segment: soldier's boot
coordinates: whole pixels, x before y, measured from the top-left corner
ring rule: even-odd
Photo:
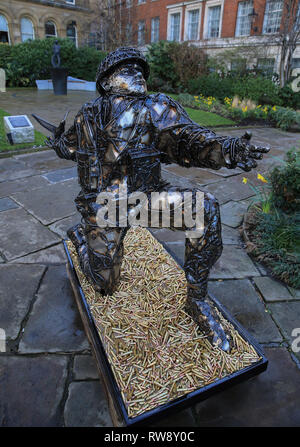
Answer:
[[[224,352],[229,352],[232,346],[232,339],[229,333],[225,329],[222,324],[213,302],[207,293],[206,287],[201,284],[188,284],[187,289],[187,300],[185,304],[185,309],[198,325],[201,331],[205,334],[212,345],[221,348]]]
[[[86,276],[91,279],[92,275],[90,267],[87,244],[82,224],[78,224],[67,230],[67,234],[69,238],[75,247],[78,256],[81,269]]]

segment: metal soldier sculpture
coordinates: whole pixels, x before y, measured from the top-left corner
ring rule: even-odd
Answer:
[[[107,56],[99,66],[96,79],[96,85],[100,95],[94,102],[85,104],[75,118],[74,124],[68,131],[64,131],[64,120],[57,129],[48,127],[55,135],[47,141],[59,157],[77,161],[79,180],[82,189],[75,201],[83,222],[68,230],[68,235],[76,248],[83,271],[96,290],[111,295],[118,286],[123,250],[122,242],[128,229],[120,226],[101,228],[97,225],[97,213],[101,206],[96,201],[99,193],[104,191],[113,193],[117,203],[120,185],[126,185],[129,192],[142,191],[148,194],[150,207],[156,207],[157,203],[151,203],[150,191],[167,191],[168,205],[181,201],[185,190],[167,184],[160,177],[160,162],[171,162],[187,167],[201,167],[214,169],[239,167],[247,172],[256,166],[255,159],[260,159],[269,149],[249,144],[250,134],[240,138],[220,136],[192,121],[182,107],[172,99],[164,94],[147,95],[146,81],[149,75],[149,66],[143,55],[135,48],[119,48]],[[212,195],[204,193],[204,233],[198,238],[186,238],[184,269],[187,281],[187,296],[186,309],[213,344],[228,352],[231,347],[231,339],[222,326],[213,304],[207,293],[207,284],[210,269],[220,256],[222,251],[221,228],[218,202]],[[183,223],[181,230],[187,230]],[[171,219],[171,229],[175,228]]]

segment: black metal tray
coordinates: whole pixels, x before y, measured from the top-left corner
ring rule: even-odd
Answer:
[[[261,358],[261,360],[251,365],[192,392],[146,412],[134,418],[129,417],[118,386],[104,349],[83,291],[79,281],[67,246],[65,241],[63,241],[68,261],[67,268],[80,314],[90,343],[95,357],[100,375],[105,388],[110,407],[110,411],[115,426],[119,426],[146,425],[156,421],[170,414],[188,407],[198,402],[208,398],[217,392],[224,390],[233,385],[244,381],[266,370],[268,362],[261,347],[233,317],[228,312],[216,298],[210,294],[211,298],[217,307],[225,317],[248,343],[253,346],[256,351]]]

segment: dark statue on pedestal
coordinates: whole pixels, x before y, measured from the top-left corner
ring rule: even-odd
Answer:
[[[53,67],[56,68],[60,67],[60,48],[61,48],[57,40],[56,40],[54,44],[53,45],[53,53],[51,58],[51,62]]]
[[[67,81],[68,69],[61,67],[61,62],[60,51],[61,47],[57,39],[53,45],[53,53],[51,59],[52,68],[51,69],[51,74],[53,86],[53,91],[55,95],[67,95]]]
[[[64,120],[58,128],[44,123],[53,132],[54,136],[48,139],[48,145],[54,149],[59,157],[76,161],[78,165],[78,173],[81,190],[75,201],[83,222],[68,230],[68,235],[76,248],[82,270],[95,289],[104,294],[112,294],[118,287],[123,250],[123,240],[128,229],[117,220],[115,226],[99,227],[96,215],[103,205],[96,201],[100,192],[110,192],[117,204],[121,194],[120,187],[126,185],[129,193],[140,191],[147,195],[150,210],[158,207],[150,192],[166,192],[166,202],[164,206],[170,209],[170,229],[193,230],[184,224],[179,228],[174,223],[176,203],[180,203],[188,190],[172,186],[162,180],[160,173],[160,163],[176,163],[181,166],[217,169],[224,167],[231,169],[238,167],[246,171],[256,167],[256,162],[270,149],[250,144],[250,135],[246,133],[242,138],[219,136],[212,131],[193,122],[181,106],[165,94],[147,94],[146,81],[149,75],[149,66],[143,55],[135,48],[120,48],[107,56],[99,66],[96,79],[96,85],[100,95],[94,102],[85,104],[75,117],[74,125],[64,132]],[[186,237],[184,270],[187,282],[187,294],[186,309],[209,339],[212,344],[228,352],[231,347],[231,336],[224,330],[213,304],[207,293],[207,286],[210,269],[220,256],[222,251],[220,214],[217,200],[210,194],[202,192],[204,212],[204,230],[199,237]],[[195,214],[195,198],[197,191],[196,187],[192,192],[192,213]],[[128,204],[127,214],[132,210]]]

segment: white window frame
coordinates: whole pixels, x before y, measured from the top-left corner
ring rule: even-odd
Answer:
[[[192,40],[200,40],[200,35],[201,19],[202,7],[201,3],[193,3],[195,4],[187,5],[185,11],[184,30],[184,40],[190,41],[188,34],[189,30],[189,12],[193,11],[194,10],[199,10],[199,18],[197,34],[197,38]]]
[[[160,16],[156,16],[151,18],[151,43],[155,43],[159,41],[160,31]],[[153,20],[157,19],[156,20],[158,19],[158,33],[157,40],[155,39],[154,41],[153,36]]]
[[[7,18],[6,18],[4,14],[0,13],[0,17],[1,16],[3,17],[6,24],[6,28],[8,29],[4,30],[4,29],[0,31],[2,31],[7,32],[8,36],[8,44],[11,44],[10,35],[9,27]]]
[[[71,26],[71,23],[69,23],[68,25],[67,23],[66,30],[66,37],[71,40],[75,43],[75,46],[77,49],[78,45],[78,40],[77,25],[73,25],[75,29],[75,41],[68,36],[67,33],[67,29],[70,24]]]
[[[24,42],[28,40],[34,40],[35,38],[35,33],[33,21],[32,22],[31,18],[24,16],[25,17],[21,17],[20,22],[21,39],[22,42]],[[32,39],[31,37],[24,39],[23,40],[22,23],[23,20],[28,20],[26,21],[31,22],[32,26]],[[27,33],[26,35],[28,35]]]
[[[274,2],[271,0],[267,0],[265,6],[264,18],[263,25],[262,34],[275,34],[279,32],[282,20],[284,5],[284,0],[281,0],[282,7],[281,10],[281,16],[279,26],[279,30],[277,31],[273,31],[267,32],[267,27],[269,14],[266,14],[269,12],[268,7],[269,4]],[[274,0],[277,1],[279,4],[280,0],[279,0]],[[279,11],[279,9],[275,10],[278,11]]]
[[[138,0],[137,2],[137,6],[138,5],[146,3],[146,0]]]
[[[274,73],[276,70],[276,58],[274,57],[267,57],[263,58],[258,58],[257,61],[257,67],[262,70],[265,70],[265,72],[268,72],[268,68],[271,68],[272,66],[272,70],[270,70],[270,74]],[[267,62],[265,65],[261,62],[263,61],[273,61],[273,64]],[[261,65],[260,67],[258,66]]]
[[[67,3],[75,5],[75,0],[66,0],[66,4]]]
[[[171,41],[171,15],[179,13],[180,15],[180,19],[179,34],[179,38],[178,42],[181,42],[182,40],[181,35],[182,37],[182,7],[179,7],[175,8],[169,8],[168,10],[168,14],[167,33],[167,40],[170,41]]]
[[[248,10],[252,12],[253,8],[254,8],[254,4],[253,0],[243,0],[238,3],[237,15],[236,19],[235,36],[235,37],[239,37],[248,36],[251,34],[251,27],[252,23],[251,22],[251,17],[250,19],[249,14],[248,12],[249,26],[249,33],[245,34],[241,34],[237,32],[240,31],[240,24],[239,19],[241,20],[242,17],[246,17],[244,16],[239,17],[239,13],[240,5],[243,3],[250,3]]]
[[[224,0],[212,0],[206,2],[205,10],[204,25],[204,39],[212,39],[221,37],[222,32],[223,16],[224,4]],[[209,8],[216,6],[221,6],[220,16],[220,20],[219,33],[218,37],[208,37],[208,24]]]
[[[50,37],[58,37],[57,34],[57,27],[55,22],[51,19],[47,20],[46,19],[44,27],[45,31],[45,38]],[[49,21],[50,22],[54,24],[55,29],[55,33],[54,35],[46,34],[46,25]]]
[[[146,43],[146,20],[144,19],[138,21],[138,43],[137,41],[138,46],[144,46]],[[141,30],[140,29],[140,25],[143,21],[144,25],[144,30],[143,28],[144,34],[144,38],[142,43],[140,40],[140,34]]]

